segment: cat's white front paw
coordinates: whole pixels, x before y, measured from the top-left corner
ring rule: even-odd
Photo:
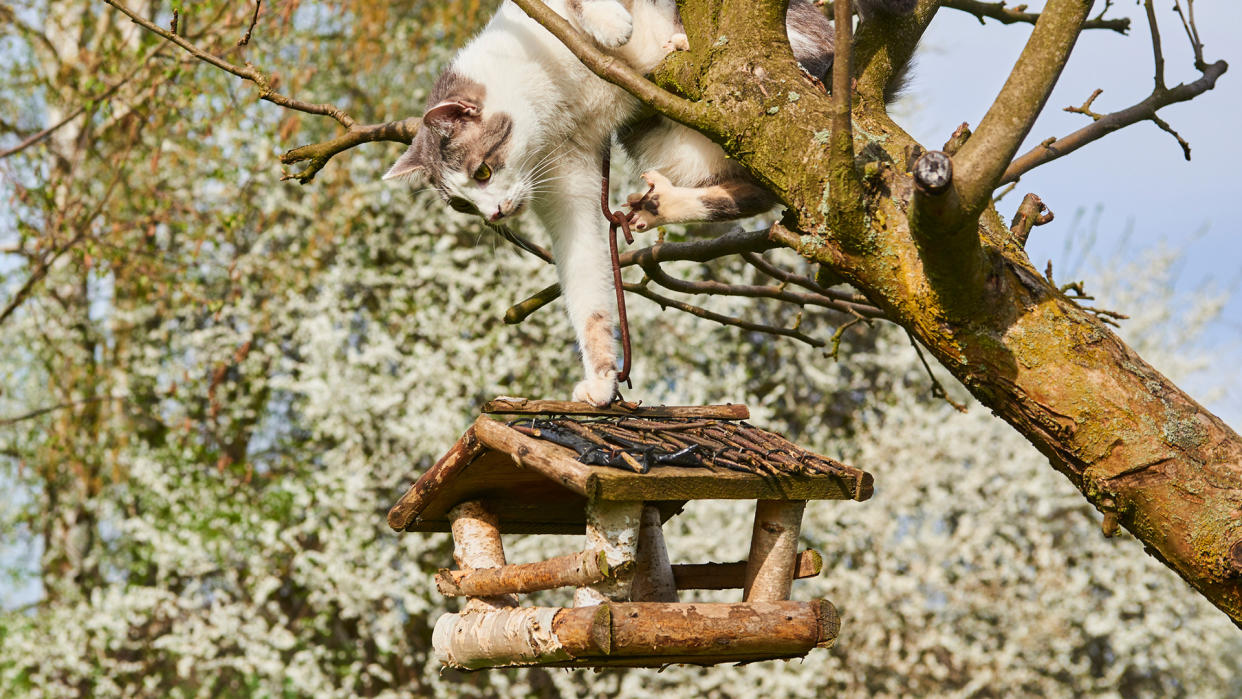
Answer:
[[[617,393],[616,371],[608,371],[605,376],[589,378],[580,382],[575,386],[571,400],[588,403],[596,407],[605,407],[611,404]]]
[[[633,32],[633,20],[630,12],[614,0],[589,0],[583,3],[581,12],[583,28],[602,48],[616,48],[625,44],[630,40]]]

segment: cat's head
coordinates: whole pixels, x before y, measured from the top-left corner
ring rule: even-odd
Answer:
[[[514,158],[522,152],[515,133],[513,117],[503,111],[493,110],[489,113],[484,86],[449,69],[441,76],[431,94],[421,127],[407,150],[384,176],[384,180],[405,177],[422,177],[427,179],[454,210],[474,214],[494,222],[519,213],[530,196],[533,179]]]

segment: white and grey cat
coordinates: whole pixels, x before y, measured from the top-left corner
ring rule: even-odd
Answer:
[[[715,144],[697,132],[647,112],[631,95],[594,75],[563,44],[511,2],[504,2],[487,27],[457,54],[433,87],[418,135],[384,177],[425,176],[453,209],[499,223],[529,207],[551,233],[560,283],[582,356],[585,378],[573,389],[573,399],[604,407],[616,396],[615,298],[612,283],[606,221],[602,216],[599,197],[602,157],[615,135],[644,170],[645,192],[632,196],[631,222],[638,231],[665,224],[737,219],[770,209],[776,201]],[[688,47],[674,0],[553,0],[547,4],[605,50],[641,72],[648,73],[672,50]],[[790,2],[786,27],[796,58],[813,77],[824,78],[832,64],[833,34],[830,22],[807,0]],[[870,11],[908,12],[917,0],[855,0],[865,18]]]

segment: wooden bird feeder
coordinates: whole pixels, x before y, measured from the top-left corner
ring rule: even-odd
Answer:
[[[415,482],[387,515],[395,531],[452,532],[457,570],[441,569],[435,579],[441,594],[466,599],[459,613],[444,614],[435,625],[432,644],[443,665],[464,670],[518,666],[606,667],[613,666],[659,667],[675,663],[710,664],[801,657],[814,648],[833,645],[840,627],[836,610],[827,600],[789,601],[792,580],[819,575],[823,561],[817,552],[796,550],[806,500],[868,500],[874,488],[871,474],[802,449],[773,433],[749,425],[746,406],[639,407],[623,404],[602,410],[575,403],[500,398],[485,405],[483,413],[509,414],[509,423],[482,414],[444,456]],[[693,499],[753,499],[757,501],[748,559],[731,563],[670,564],[660,526]],[[585,550],[533,563],[507,564],[500,533],[535,534],[585,533]],[[575,588],[572,607],[519,607],[515,595],[564,587]],[[678,602],[679,590],[742,589],[739,603]]]

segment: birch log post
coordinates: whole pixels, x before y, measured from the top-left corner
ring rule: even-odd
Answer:
[[[635,601],[664,602],[678,602],[677,588],[662,532],[661,513],[654,504],[645,504],[642,511],[640,524],[636,563],[631,598]]]
[[[758,500],[756,505],[751,544],[747,562],[744,596],[745,602],[769,602],[789,599],[798,556],[797,546],[802,516],[807,501],[795,500]]]
[[[449,513],[454,544],[454,559],[461,570],[502,567],[506,564],[499,528],[499,518],[480,501],[466,501],[455,506]],[[517,606],[516,598],[511,594],[483,597],[468,597],[462,609],[462,613],[471,613]]]
[[[630,596],[637,550],[641,517],[644,504],[640,501],[608,501],[591,499],[586,505],[586,549],[603,550],[612,574],[607,580],[591,585],[580,587],[575,591],[574,606],[587,606],[600,604],[606,601],[627,601]]]

